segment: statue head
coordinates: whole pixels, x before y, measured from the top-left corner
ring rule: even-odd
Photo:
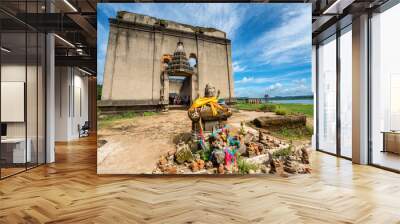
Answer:
[[[215,87],[210,84],[206,84],[205,91],[205,97],[215,97],[216,95],[216,91]]]

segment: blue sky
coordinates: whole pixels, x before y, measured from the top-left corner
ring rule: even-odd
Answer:
[[[243,3],[239,4],[213,3],[209,4],[195,3],[186,4],[178,3],[173,4],[147,3],[102,3],[97,5],[98,31],[98,82],[102,84],[109,29],[108,18],[116,16],[117,11],[128,11],[193,25],[207,27],[214,27],[227,33],[228,37],[232,42],[232,56],[235,85],[235,96],[261,97],[266,93],[272,96],[282,96],[311,95],[311,4],[269,4],[263,3],[253,4]]]

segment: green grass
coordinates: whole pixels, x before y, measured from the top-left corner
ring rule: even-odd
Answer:
[[[110,126],[113,122],[126,119],[130,119],[135,117],[139,115],[133,112],[126,112],[121,114],[106,115],[100,118],[98,123],[100,128],[102,128]]]
[[[261,108],[265,105],[263,104],[252,104],[242,103],[238,103],[233,106],[236,108],[242,110],[248,110],[250,111],[261,110]]]
[[[251,163],[247,162],[239,156],[238,157],[237,162],[240,175],[241,174],[248,174],[250,170],[254,170],[255,171],[259,168],[258,165]]]
[[[276,111],[277,107],[275,104],[262,104],[262,107],[261,105],[260,110],[269,112],[273,112]]]
[[[275,151],[274,153],[273,151],[272,157],[275,159],[281,157],[287,157],[293,154],[292,147],[293,146],[291,146]]]
[[[153,112],[149,111],[151,112],[145,112],[144,111],[143,116],[152,116],[157,114],[157,112]]]
[[[307,116],[308,117],[313,117],[313,105],[311,104],[276,104],[278,109],[280,109],[284,110],[288,112],[288,114],[303,114]]]
[[[125,120],[130,119],[141,116],[152,116],[157,114],[157,112],[145,112],[142,114],[137,113],[133,112],[125,112],[125,113],[109,115],[105,115],[100,118],[98,123],[100,128],[104,128],[109,126],[113,123],[117,121]]]
[[[313,117],[313,105],[307,104],[269,104],[271,103],[265,104],[252,104],[242,103],[238,103],[234,106],[236,109],[253,111],[257,110],[261,110],[267,106],[264,105],[268,105],[268,107],[274,107],[270,105],[274,105],[276,106],[276,110],[283,110],[287,112],[287,114],[303,114],[307,116],[308,117]]]
[[[303,140],[310,139],[313,133],[313,128],[308,126],[301,128],[286,128],[284,127],[279,130],[270,131],[273,136],[284,139],[291,140]]]
[[[278,109],[274,112],[278,115],[286,115],[288,112],[286,110],[282,109]]]

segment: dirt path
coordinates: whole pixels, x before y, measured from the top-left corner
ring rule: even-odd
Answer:
[[[161,155],[165,155],[169,150],[174,150],[177,139],[183,134],[190,135],[191,129],[191,122],[187,115],[187,111],[173,110],[167,113],[144,117],[137,117],[116,122],[109,127],[98,130],[98,139],[108,142],[98,149],[97,167],[98,173],[105,174],[136,174],[151,173],[154,167]],[[273,113],[269,113],[250,111],[235,112],[229,120],[228,125],[234,128],[240,128],[240,121],[248,121],[260,116],[273,115]],[[255,129],[247,127],[248,131],[256,133]]]
[[[143,117],[136,117],[132,119],[115,122],[111,127],[99,129],[98,136],[98,140],[106,140],[107,143],[98,149],[98,173],[134,174],[141,173],[151,173],[154,166],[160,156],[175,148],[174,138],[183,133],[190,134],[191,122],[185,111],[170,111],[169,113]]]

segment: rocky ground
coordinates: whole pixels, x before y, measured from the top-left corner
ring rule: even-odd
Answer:
[[[183,142],[187,141],[190,137],[191,133],[191,122],[187,115],[186,111],[177,110],[145,117],[136,117],[115,122],[111,125],[98,131],[98,140],[102,143],[98,150],[98,173],[107,174],[116,174],[183,173],[187,174],[196,173],[230,173],[223,167],[214,167],[209,162],[201,160],[194,155],[193,161],[186,161],[181,164],[177,164],[175,155],[180,148],[186,147]],[[246,173],[263,173],[276,172],[283,176],[287,173],[310,172],[302,165],[303,153],[304,149],[309,145],[310,141],[303,141],[293,142],[293,153],[290,158],[286,156],[284,160],[276,156],[272,157],[272,153],[277,150],[287,148],[288,142],[273,137],[264,132],[263,136],[260,140],[258,130],[250,127],[246,127],[246,135],[250,136],[254,139],[249,142],[248,146],[249,150],[255,152],[251,156],[243,157],[248,162],[258,164],[263,164],[252,169],[248,169]],[[250,121],[257,117],[266,115],[275,116],[271,113],[248,111],[236,111],[229,120],[228,124],[232,129],[239,130],[241,121]],[[269,149],[262,152],[257,152],[259,145],[265,145],[270,144]]]

